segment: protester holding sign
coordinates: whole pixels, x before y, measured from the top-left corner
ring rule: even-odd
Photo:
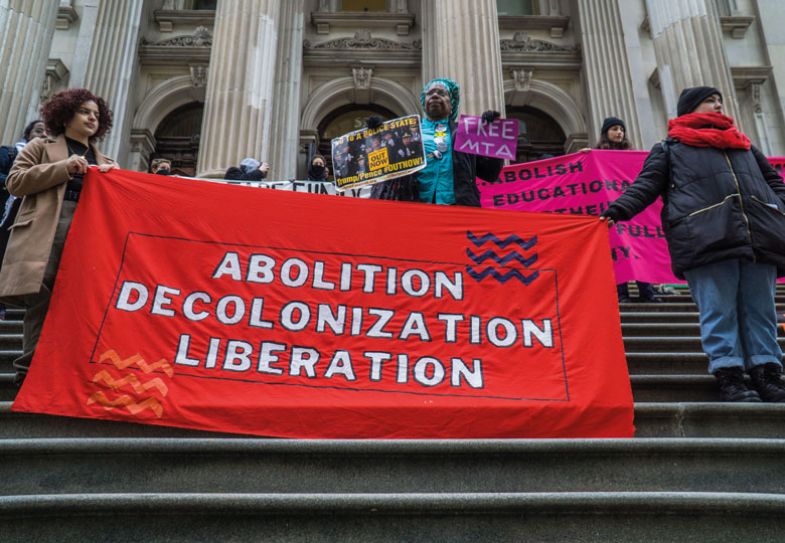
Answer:
[[[633,146],[627,137],[625,124],[623,120],[616,117],[608,117],[603,122],[601,130],[600,139],[595,148],[605,150],[632,150]],[[656,297],[654,289],[651,283],[640,281],[636,281],[640,296],[642,302],[659,302],[660,300]],[[628,303],[632,301],[629,294],[628,282],[617,283],[617,294],[620,303]]]
[[[777,321],[775,301],[775,280],[785,273],[785,184],[766,159],[736,127],[733,119],[722,114],[722,94],[713,87],[695,87],[683,90],[678,102],[678,118],[669,121],[668,139],[654,146],[635,182],[601,216],[610,223],[630,219],[661,196],[664,202],[662,219],[675,275],[687,280],[699,310],[702,346],[709,357],[709,371],[719,380],[721,400],[726,401],[757,402],[761,401],[785,402],[785,386],[782,380],[782,352],[777,341]],[[744,380],[744,369],[749,372],[754,390],[749,389]]]
[[[12,195],[24,198],[12,230],[0,275],[0,295],[5,303],[24,306],[26,311],[23,323],[23,354],[13,362],[16,372],[15,384],[20,385],[28,370],[47,311],[63,247],[83,186],[83,177],[91,165],[98,165],[100,173],[117,167],[112,160],[101,154],[94,144],[112,127],[112,114],[104,100],[85,89],[67,89],[56,94],[41,108],[49,137],[34,139],[20,152],[6,181],[6,187]]]
[[[418,201],[438,204],[480,206],[480,195],[475,181],[477,177],[490,182],[497,179],[503,165],[503,159],[484,157],[453,150],[452,146],[460,100],[460,86],[452,80],[440,78],[432,80],[425,85],[420,98],[425,114],[422,124],[422,138],[426,155],[426,167],[413,175],[395,179],[376,185],[371,198]],[[483,115],[484,122],[489,123],[500,116],[498,112],[486,111]]]

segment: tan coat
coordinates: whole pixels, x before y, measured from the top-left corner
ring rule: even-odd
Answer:
[[[15,297],[39,292],[53,243],[67,183],[70,178],[65,164],[69,155],[64,134],[54,138],[38,138],[27,144],[17,157],[6,180],[6,187],[11,194],[23,198],[16,220],[10,228],[11,233],[0,273],[0,300],[13,303]],[[113,162],[103,155],[93,146],[98,165]]]

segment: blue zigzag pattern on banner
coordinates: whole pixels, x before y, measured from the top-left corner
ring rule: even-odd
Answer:
[[[503,257],[499,256],[493,250],[488,250],[480,255],[473,253],[471,249],[467,248],[466,251],[467,255],[477,264],[481,264],[486,260],[491,259],[502,265],[506,264],[512,260],[515,260],[527,268],[528,268],[536,262],[538,258],[538,254],[533,254],[529,259],[514,251]]]
[[[505,248],[510,244],[515,243],[523,249],[527,250],[531,248],[536,244],[538,240],[536,235],[528,240],[523,239],[514,234],[502,239],[498,238],[492,232],[479,237],[467,230],[467,238],[478,247],[479,247],[488,241],[492,241],[500,248]]]
[[[535,271],[528,276],[523,274],[517,270],[513,269],[504,274],[500,273],[491,267],[486,267],[482,272],[478,272],[473,269],[472,266],[467,266],[467,273],[476,280],[480,281],[489,275],[493,277],[501,283],[506,283],[510,278],[515,278],[522,282],[524,285],[528,285],[536,279],[539,275],[539,271]]]

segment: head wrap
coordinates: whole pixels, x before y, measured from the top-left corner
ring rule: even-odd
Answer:
[[[614,117],[607,117],[603,122],[601,130],[601,136],[605,135],[610,128],[617,125],[621,126],[626,133],[626,127],[624,123],[620,118]]]
[[[687,88],[682,91],[678,100],[677,109],[677,116],[680,116],[691,113],[707,98],[714,94],[719,95],[722,99],[722,95],[719,90],[713,87],[703,86],[697,87]]]
[[[240,163],[240,167],[243,172],[246,173],[256,170],[261,166],[261,162],[251,157],[243,159]]]
[[[459,84],[452,80],[445,78],[434,78],[424,85],[424,86],[420,96],[421,106],[425,109],[425,96],[428,90],[434,86],[442,86],[448,91],[452,108],[449,118],[453,121],[457,118],[460,101],[460,88]]]

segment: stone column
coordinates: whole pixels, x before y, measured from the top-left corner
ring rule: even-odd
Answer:
[[[97,95],[106,100],[113,112],[113,128],[101,145],[102,152],[118,161],[122,167],[126,167],[130,144],[130,128],[133,112],[133,104],[131,98],[132,83],[138,68],[138,49],[140,26],[142,19],[143,0],[113,0],[109,2],[100,2],[98,9],[95,31],[86,72],[84,86]]]
[[[618,117],[625,121],[628,137],[638,148],[643,144],[642,140],[629,63],[619,9],[618,0],[608,0],[600,2],[593,0],[578,0],[581,36],[584,62],[584,73],[590,106],[590,146],[598,138],[603,119],[609,116]]]
[[[281,9],[281,0],[223,0],[218,3],[208,79],[197,175],[204,177],[222,177],[227,167],[238,164],[242,158],[252,156],[260,160],[270,159],[272,131],[272,98],[277,69],[276,64],[278,44],[278,22]]]
[[[275,81],[269,160],[272,166],[269,178],[282,180],[296,178],[300,143],[299,127],[300,113],[300,90],[301,86],[304,18],[304,0],[288,0],[282,4],[279,26],[279,46],[276,63],[277,67]]]
[[[18,140],[27,122],[38,116],[37,109],[40,90],[46,73],[47,61],[57,18],[58,2],[49,1],[9,0],[0,2],[0,144],[10,144]]]
[[[722,32],[714,0],[692,0],[688,2],[674,2],[670,0],[646,0],[651,33],[654,43],[660,83],[669,119],[676,116],[678,97],[683,88],[697,86],[712,86],[718,88],[723,94],[726,113],[735,118],[738,107],[735,90],[722,38]]]
[[[461,85],[461,113],[477,115],[490,108],[504,113],[505,109],[496,0],[432,0],[422,3],[423,41],[422,75],[424,83],[434,77],[449,77]]]

